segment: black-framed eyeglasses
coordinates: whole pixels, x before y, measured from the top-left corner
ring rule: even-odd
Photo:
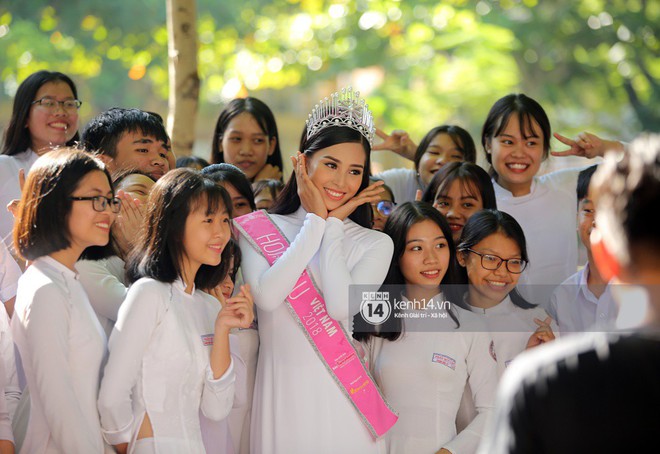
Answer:
[[[78,110],[82,104],[82,101],[74,99],[74,100],[57,101],[57,100],[50,98],[42,98],[32,102],[31,105],[38,104],[47,109],[51,110],[55,110],[59,104],[63,109],[69,111]]]
[[[381,201],[376,204],[377,203],[372,203],[371,205],[373,209],[378,211],[381,215],[385,216],[389,216],[390,215],[397,204],[393,202],[389,201]]]
[[[109,205],[112,213],[119,213],[121,206],[121,200],[116,197],[110,198],[102,196],[90,196],[88,197],[70,197],[70,200],[79,201],[92,201],[92,206],[95,211],[100,212],[104,212]]]
[[[498,256],[490,254],[484,254],[468,248],[466,250],[480,256],[481,258],[481,265],[484,269],[491,270],[497,270],[504,262],[506,267],[506,268],[510,273],[519,274],[523,272],[527,265],[526,261],[522,259],[503,259]]]

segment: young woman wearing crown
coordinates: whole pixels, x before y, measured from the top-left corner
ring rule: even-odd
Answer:
[[[251,436],[251,452],[268,454],[327,453],[365,454],[383,451],[377,439],[396,422],[396,416],[384,400],[350,341],[349,284],[381,284],[386,274],[393,249],[391,238],[370,228],[370,203],[379,200],[382,182],[369,185],[370,152],[374,134],[373,119],[364,101],[349,88],[322,101],[312,112],[303,132],[299,153],[292,159],[294,171],[268,216],[262,210],[236,219],[235,224],[241,233],[239,242],[244,259],[244,277],[252,289],[258,313],[261,344],[254,395]]]

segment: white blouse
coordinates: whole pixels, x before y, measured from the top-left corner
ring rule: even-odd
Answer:
[[[287,250],[271,267],[241,234],[239,242],[243,256],[243,271],[246,282],[250,284],[258,312],[260,345],[251,421],[251,452],[257,454],[339,453],[350,454],[366,454],[378,452],[379,446],[373,439],[356,411],[328,372],[284,302],[307,266],[325,299],[327,313],[350,331],[349,288],[351,284],[379,285],[387,273],[393,250],[392,240],[385,234],[361,227],[349,219],[342,221],[333,217],[325,220],[314,214],[308,213],[302,208],[289,215],[270,215],[273,220],[291,244]]]
[[[525,309],[515,306],[508,295],[504,300],[495,306],[487,309],[469,306],[473,312],[482,316],[493,338],[498,366],[498,370],[501,375],[515,357],[525,350],[530,337],[537,330],[538,326],[533,319],[545,320],[548,314],[543,308],[539,307]],[[558,327],[553,320],[550,325],[555,336],[558,336]]]
[[[5,302],[16,296],[18,281],[22,273],[18,265],[11,255],[4,243],[0,240],[0,302],[4,303]]]
[[[415,200],[417,190],[425,191],[425,189],[418,175],[416,169],[400,168],[396,168],[387,170],[375,176],[375,177],[383,180],[388,187],[392,190],[395,201],[399,205],[406,202],[411,202]]]
[[[107,336],[109,337],[117,319],[119,309],[127,295],[128,287],[125,276],[125,262],[116,255],[102,260],[79,260],[75,266],[79,273],[79,279],[89,297],[92,306]]]
[[[19,387],[17,375],[13,340],[11,335],[9,318],[5,308],[0,305],[0,398],[0,439],[14,441],[12,431],[12,419],[21,397],[21,391]]]
[[[205,453],[201,435],[199,411],[210,420],[219,421],[226,417],[233,404],[235,378],[233,360],[222,377],[214,380],[209,357],[213,341],[215,319],[220,309],[220,303],[213,297],[199,290],[187,295],[183,281],[178,280],[171,284],[164,283],[148,278],[142,278],[132,285],[122,306],[109,343],[110,356],[104,372],[98,403],[104,437],[112,445],[128,443],[131,452],[145,414],[149,415],[153,431],[156,450],[161,453]]]
[[[578,174],[581,169],[568,169],[534,177],[530,193],[519,197],[514,197],[512,193],[493,181],[498,209],[507,213],[514,217],[522,227],[526,239],[529,258],[529,265],[521,275],[518,287],[521,294],[530,302],[547,307],[553,290],[566,279],[577,271],[578,260],[577,215],[577,195],[576,190]]]
[[[437,319],[437,330],[433,332],[421,332],[410,329],[404,332],[400,338],[394,341],[372,338],[369,347],[372,351],[374,376],[388,401],[399,414],[399,419],[386,436],[388,454],[434,454],[443,447],[455,454],[475,452],[481,440],[487,420],[492,413],[498,378],[496,363],[490,351],[492,341],[483,321],[473,314],[456,306],[451,306],[460,323],[459,329],[451,317]],[[463,394],[468,384],[477,413],[459,434],[455,422]]]
[[[48,256],[33,261],[19,281],[15,311],[11,325],[13,337],[21,357],[31,397],[30,416],[22,452],[33,453],[93,453],[112,452],[109,447],[104,447],[96,404],[102,363],[106,353],[106,338],[75,272]]]
[[[21,193],[18,176],[20,169],[24,169],[26,177],[33,164],[35,163],[39,156],[33,150],[29,149],[23,152],[11,156],[5,155],[0,155],[0,237],[9,249],[13,245],[12,233],[14,222],[13,215],[7,211],[6,207],[12,200],[21,198]]]

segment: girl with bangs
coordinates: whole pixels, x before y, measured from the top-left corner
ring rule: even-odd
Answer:
[[[135,251],[129,260],[128,274],[133,283],[120,310],[109,344],[110,354],[103,378],[98,405],[104,437],[120,452],[147,453],[205,453],[200,426],[200,415],[215,421],[223,420],[231,410],[235,389],[235,367],[229,350],[229,332],[231,328],[249,326],[253,319],[252,304],[249,288],[243,287],[238,295],[220,304],[216,298],[199,290],[214,288],[224,279],[229,267],[227,244],[230,237],[231,202],[225,190],[192,169],[178,169],[166,174],[153,188],[149,198],[144,229]]]
[[[528,247],[531,264],[521,277],[520,289],[527,299],[536,304],[547,304],[555,287],[577,271],[578,260],[576,194],[577,177],[581,168],[556,171],[548,174],[538,175],[541,165],[550,155],[551,126],[547,114],[538,102],[523,94],[510,94],[498,100],[492,107],[483,126],[481,142],[491,167],[490,172],[499,209],[511,214],[521,225],[528,242]],[[557,139],[571,147],[567,151],[551,152],[555,156],[567,156],[572,155],[590,158],[602,156],[614,142],[607,142],[608,146],[584,148],[582,141],[573,141],[555,133]]]
[[[483,209],[497,209],[496,200],[492,182],[486,171],[477,165],[469,162],[456,162],[448,164],[435,174],[421,200],[430,203],[444,215],[447,220],[452,231],[453,239],[456,245],[460,237],[464,226],[469,218],[475,213]]]
[[[233,99],[221,112],[218,118],[214,132],[211,153],[211,164],[228,163],[236,166],[245,173],[250,182],[268,179],[281,180],[283,167],[278,130],[274,116],[270,108],[261,100],[251,97]]]
[[[389,292],[392,315],[375,329],[362,321],[359,314],[355,317],[356,327],[354,337],[366,344],[374,377],[388,400],[399,413],[399,419],[386,436],[387,452],[391,454],[416,453],[422,454],[475,452],[482,436],[487,417],[492,410],[497,382],[496,362],[491,355],[492,342],[485,325],[478,316],[465,309],[462,302],[447,298],[445,292],[458,281],[458,268],[451,230],[442,215],[429,204],[422,202],[408,202],[394,209],[383,230],[394,240],[394,253],[387,276],[380,290]],[[464,389],[471,393],[471,400],[476,403],[478,413],[462,431],[457,431],[456,420]],[[396,301],[406,302],[402,307]]]

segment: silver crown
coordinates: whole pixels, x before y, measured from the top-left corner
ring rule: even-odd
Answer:
[[[364,99],[360,99],[358,91],[353,92],[352,87],[342,89],[340,92],[333,93],[328,99],[327,97],[320,101],[314,108],[306,121],[307,129],[307,139],[317,134],[325,128],[335,126],[348,127],[361,133],[368,141],[372,147],[375,132],[375,128],[372,114],[367,105]]]

